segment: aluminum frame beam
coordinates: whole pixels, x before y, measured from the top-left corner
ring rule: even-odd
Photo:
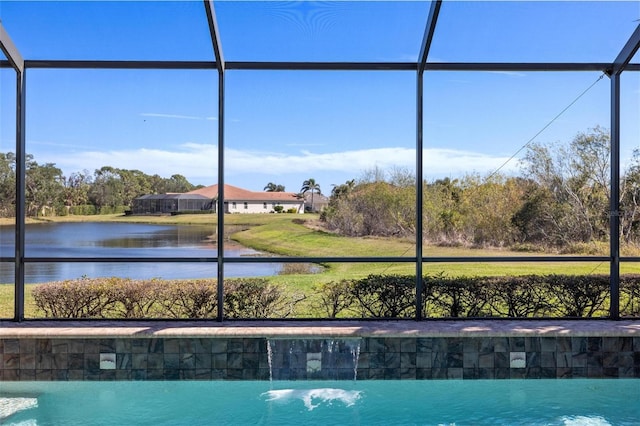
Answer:
[[[268,257],[224,257],[225,263],[345,263],[412,263],[417,261],[415,256],[354,257],[345,256],[337,257],[296,257],[270,256]],[[442,256],[434,257],[423,257],[423,263],[459,263],[470,262],[493,263],[526,262],[548,262],[552,263],[575,262],[601,262],[610,260],[608,256],[506,256],[502,257],[494,256],[463,257]],[[24,257],[25,262],[38,263],[117,263],[121,262],[138,263],[197,263],[216,262],[220,257],[202,257],[198,258],[188,257],[164,257],[160,258],[138,257]],[[640,263],[640,257],[630,258]]]
[[[215,11],[214,5],[212,0],[203,0],[205,8],[210,34],[216,62],[217,67],[219,72],[224,72],[225,66],[224,56],[222,50],[221,42]]]
[[[416,320],[419,321],[423,319],[423,300],[422,296],[423,290],[423,284],[422,280],[423,272],[423,249],[422,245],[424,229],[422,210],[423,202],[423,185],[424,175],[423,171],[424,159],[424,143],[423,139],[424,131],[424,98],[424,71],[419,69],[416,75],[416,177],[415,185],[416,191],[415,217],[416,223],[415,248],[416,263],[415,267],[416,277],[415,307],[416,311]]]
[[[19,73],[23,73],[25,68],[24,60],[7,32],[0,21],[0,49],[3,51],[12,67]]]
[[[26,60],[24,65],[28,68],[45,69],[156,69],[160,70],[167,69],[209,69],[213,70],[217,69],[217,65],[215,61],[160,61],[150,60],[146,61],[104,60]]]
[[[217,233],[216,237],[217,249],[219,255],[217,261],[217,321],[222,323],[224,316],[224,265],[225,261],[224,256],[224,218],[225,214],[224,209],[224,187],[225,183],[224,176],[224,150],[225,142],[224,138],[225,106],[225,73],[223,68],[219,68],[218,75],[218,144],[217,161],[218,181],[217,216],[216,229]]]
[[[218,147],[217,164],[218,174],[217,215],[217,248],[219,255],[217,259],[217,321],[222,322],[224,318],[224,262],[224,175],[224,132],[225,110],[225,64],[214,6],[212,0],[203,0],[215,58],[215,62],[218,73]]]
[[[16,199],[15,213],[14,272],[14,283],[15,287],[14,294],[14,321],[20,322],[24,320],[25,298],[25,237],[26,229],[25,218],[26,214],[25,210],[26,202],[26,140],[25,136],[26,124],[26,69],[16,72],[16,170],[15,168],[16,179],[15,193]]]
[[[307,71],[407,71],[415,71],[416,67],[416,62],[270,62],[248,61],[230,61],[226,63],[226,70],[260,70]]]
[[[15,217],[14,264],[14,321],[24,321],[25,293],[25,264],[24,260],[25,246],[25,203],[26,153],[25,149],[26,85],[26,73],[25,62],[0,21],[0,48],[6,56],[9,63],[16,73],[16,104],[15,108],[16,116],[16,139],[15,143],[16,159],[16,177],[15,194],[16,198]]]
[[[620,74],[627,66],[630,62],[633,57],[640,47],[640,25],[638,25],[633,33],[614,61],[612,65],[611,74]]]
[[[418,72],[421,73],[424,71],[435,31],[437,21],[442,3],[442,0],[432,1],[428,17],[419,55],[418,58]]]
[[[416,80],[416,180],[415,184],[416,192],[416,225],[415,248],[416,263],[415,268],[416,274],[415,281],[415,298],[416,320],[419,321],[423,319],[423,300],[422,296],[423,290],[423,284],[422,280],[423,272],[423,217],[422,213],[424,176],[423,175],[423,163],[424,143],[423,139],[424,131],[424,73],[428,56],[436,26],[442,2],[442,0],[432,1],[418,58]]]
[[[610,117],[611,121],[610,148],[610,210],[609,214],[610,234],[610,306],[609,312],[612,319],[620,319],[619,305],[620,291],[620,85],[621,76],[619,72],[614,72],[611,76],[611,96]]]
[[[261,62],[231,61],[225,62],[224,70],[263,70],[286,71],[354,71],[416,71],[416,62]],[[193,69],[212,70],[219,69],[217,61],[125,61],[93,60],[24,60],[24,68],[49,69],[169,69],[184,70]],[[425,65],[425,71],[484,71],[488,72],[503,71],[539,72],[546,71],[568,72],[579,71],[611,71],[612,63],[481,63],[443,62],[430,62]],[[640,71],[640,64],[628,63],[624,69],[628,70]],[[0,66],[5,62],[9,65],[8,61],[0,61]]]
[[[611,96],[610,115],[611,119],[610,156],[611,172],[610,183],[610,212],[609,216],[610,228],[610,318],[620,320],[620,239],[620,122],[621,74],[627,67],[633,57],[640,47],[640,25],[638,25],[633,33],[614,61],[609,72],[611,79]]]

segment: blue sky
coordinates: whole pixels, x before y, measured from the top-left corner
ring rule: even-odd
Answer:
[[[225,170],[227,183],[260,191],[269,181],[285,185],[288,191],[298,191],[304,179],[315,178],[325,191],[374,167],[415,169],[415,72],[236,71],[226,73]],[[178,172],[197,184],[215,184],[217,173],[217,73],[213,71],[87,70],[31,70],[27,73],[27,150],[40,162],[54,162],[67,173],[110,165],[168,177]],[[513,73],[499,72],[432,72],[425,73],[425,176],[430,179],[474,173],[487,174],[497,169],[589,86],[596,84],[535,140],[539,142],[569,142],[577,133],[599,125],[609,128],[609,79],[598,72]],[[422,1],[366,2],[271,2],[215,1],[225,61],[416,61],[430,4]],[[640,20],[640,1],[547,1],[517,2],[444,0],[429,61],[474,62],[611,62],[616,56]],[[25,59],[211,60],[213,56],[202,1],[25,2],[1,0],[0,20]],[[622,134],[623,156],[628,157],[634,148],[640,147],[640,73],[628,73],[623,77]],[[0,69],[0,151],[14,151],[13,70]],[[507,173],[518,173],[517,160],[501,169]]]

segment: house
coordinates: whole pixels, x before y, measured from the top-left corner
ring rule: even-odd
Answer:
[[[137,215],[152,214],[171,214],[191,212],[210,211],[215,211],[215,205],[214,200],[201,195],[185,193],[169,193],[165,194],[154,194],[144,195],[133,200],[132,210],[132,214]]]
[[[312,212],[321,212],[328,207],[329,203],[329,197],[322,194],[317,193],[305,192],[304,195],[305,211]]]
[[[216,212],[218,193],[218,184],[209,186],[185,193],[151,194],[142,196],[133,200],[132,214],[140,215],[147,214],[172,214],[208,211]],[[304,200],[293,193],[285,192],[256,192],[225,184],[224,189],[224,213],[273,213],[279,210],[286,212],[304,213]]]
[[[273,213],[279,210],[278,206],[282,206],[282,211],[289,212],[304,213],[304,199],[301,199],[297,194],[289,192],[256,192],[225,184],[224,187],[224,209],[225,213]],[[218,194],[218,185],[216,184],[189,192],[186,194],[201,195],[210,199],[217,200]]]

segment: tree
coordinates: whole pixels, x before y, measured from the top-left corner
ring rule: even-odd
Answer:
[[[0,217],[11,217],[15,216],[15,196],[16,186],[15,163],[15,155],[11,152],[5,153],[0,153]]]
[[[316,193],[320,194],[321,192],[320,185],[316,182],[314,178],[310,178],[310,179],[304,181],[301,188],[301,193],[306,195],[307,191],[311,193],[311,211],[314,211],[314,193]]]
[[[528,217],[539,223],[535,226],[545,226],[544,233],[550,237],[546,242],[555,245],[604,239],[608,234],[610,148],[610,137],[608,131],[600,127],[596,127],[585,133],[578,133],[568,146],[547,146],[540,144],[531,144],[523,161],[524,176],[539,185],[540,189],[535,192],[537,201],[546,203],[542,207],[531,204],[534,199],[524,205],[531,211],[518,213],[519,226],[529,226],[521,221]],[[544,213],[544,221],[540,222],[540,217],[535,212]]]
[[[91,188],[92,181],[88,171],[81,172],[76,172],[72,173],[67,177],[63,177],[64,195],[64,205],[70,207],[87,204],[89,201],[89,192]]]
[[[415,187],[413,183],[416,179],[410,173],[395,171],[391,174],[392,183],[377,179],[385,175],[381,169],[375,169],[379,171],[366,176],[377,176],[377,178],[361,181],[356,184],[354,179],[347,181],[343,184],[333,186],[328,208],[322,211],[321,219],[326,223],[328,228],[349,236],[409,236],[415,234]]]
[[[626,242],[638,242],[638,231],[640,228],[640,149],[635,149],[632,157],[631,164],[621,178],[620,205],[621,217],[620,215],[621,235]]]
[[[270,182],[264,187],[264,191],[269,192],[284,192],[285,190],[285,186],[273,183],[274,182]]]
[[[195,188],[183,175],[177,174],[173,174],[170,179],[165,179],[166,183],[165,189],[164,193],[183,193],[191,191]]]
[[[124,186],[118,169],[109,166],[105,166],[100,169],[95,170],[94,177],[94,181],[89,196],[92,203],[97,207],[98,211],[103,207],[116,208],[123,205],[124,201]]]
[[[351,179],[340,185],[333,184],[332,191],[331,190],[330,204],[334,200],[338,199],[347,195],[354,189],[355,185],[355,179]]]
[[[149,176],[139,170],[115,169],[122,183],[122,205],[127,206],[132,206],[134,199],[140,196],[151,192],[151,181]]]
[[[464,188],[458,179],[446,178],[436,180],[432,183],[425,183],[423,191],[423,239],[428,239],[435,241],[449,244],[454,243],[458,243],[460,239],[464,239],[463,230],[464,216],[462,206]]]
[[[45,214],[47,209],[51,210],[62,205],[63,194],[64,188],[62,171],[52,163],[47,163],[40,165],[34,160],[32,155],[28,154],[26,158],[26,169],[25,192],[26,212],[27,216],[38,216],[41,214]]]
[[[519,211],[524,190],[520,179],[503,177],[499,174],[494,174],[488,178],[471,175],[465,176],[462,182],[463,187],[462,198],[460,206],[463,213],[462,218],[463,231],[466,241],[477,246],[488,246],[492,247],[511,246],[516,240],[517,232],[511,218]]]

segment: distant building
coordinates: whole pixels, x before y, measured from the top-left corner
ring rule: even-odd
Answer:
[[[191,212],[210,211],[215,212],[215,202],[207,197],[201,195],[186,193],[170,193],[166,194],[158,194],[144,195],[133,200],[132,210],[132,214],[136,215],[151,214],[171,214]]]
[[[205,211],[215,212],[217,204],[218,192],[218,184],[180,194],[168,194],[146,195],[133,199],[132,214],[172,214]],[[305,200],[293,193],[285,192],[256,192],[225,184],[224,189],[224,213],[274,213],[278,211],[304,213]]]
[[[311,192],[306,192],[304,195],[305,211],[312,212],[321,212],[328,207],[329,203],[329,198],[324,195],[318,193],[314,193],[312,197]]]

